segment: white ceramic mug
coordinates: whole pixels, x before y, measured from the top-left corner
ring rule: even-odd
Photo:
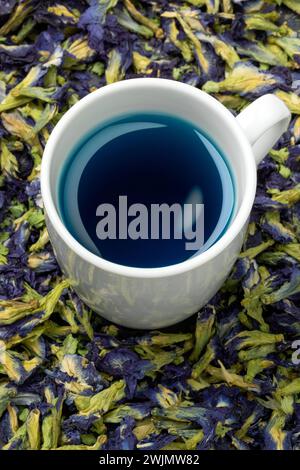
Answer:
[[[102,88],[85,97],[71,108],[61,119],[51,134],[44,152],[41,171],[41,188],[49,234],[58,261],[65,275],[72,280],[74,289],[87,305],[110,321],[132,328],[161,328],[185,319],[204,305],[218,290],[228,275],[239,254],[245,234],[256,191],[257,165],[287,128],[290,120],[290,112],[282,101],[273,95],[265,95],[251,104],[235,118],[224,106],[211,96],[191,86],[174,81],[154,78],[139,78],[116,83]],[[223,236],[206,251],[181,263],[165,267],[153,268],[138,268],[119,265],[98,257],[76,241],[64,225],[58,212],[57,183],[64,162],[78,141],[104,121],[129,113],[155,111],[178,116],[193,123],[211,137],[226,156],[233,172],[236,185],[236,214]]]

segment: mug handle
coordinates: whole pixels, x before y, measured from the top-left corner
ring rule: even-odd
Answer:
[[[281,136],[288,128],[291,118],[291,114],[284,102],[275,95],[267,94],[260,97],[244,109],[236,118],[248,139],[252,147],[257,166]]]

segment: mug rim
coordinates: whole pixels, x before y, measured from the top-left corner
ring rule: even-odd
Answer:
[[[156,278],[174,276],[199,267],[210,261],[226,249],[239,233],[249,217],[253,204],[256,190],[257,174],[255,159],[252,148],[237,120],[230,111],[215,98],[199,89],[184,83],[167,79],[143,77],[125,80],[107,85],[87,95],[70,108],[61,118],[53,130],[46,144],[43,154],[40,177],[42,198],[46,215],[61,239],[67,244],[70,249],[87,262],[102,270],[127,277]],[[52,196],[53,191],[50,180],[52,158],[59,140],[63,137],[64,130],[81,110],[89,106],[91,102],[105,94],[111,94],[113,99],[113,93],[123,87],[135,92],[136,86],[150,86],[154,92],[156,87],[171,88],[179,93],[183,91],[193,94],[198,101],[205,100],[210,107],[214,107],[220,119],[229,121],[232,131],[242,150],[243,162],[247,172],[246,185],[242,190],[241,203],[232,222],[224,234],[212,245],[206,251],[177,264],[152,268],[142,268],[123,265],[109,261],[91,252],[75,239],[64,224],[58,212]]]

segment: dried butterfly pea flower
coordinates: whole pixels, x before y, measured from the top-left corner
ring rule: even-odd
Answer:
[[[125,76],[126,71],[131,62],[129,50],[124,49],[122,50],[113,49],[109,54],[109,60],[105,74],[107,84],[113,83],[123,79]]]
[[[119,423],[127,416],[131,416],[137,421],[142,420],[150,416],[151,410],[151,406],[150,402],[145,402],[143,403],[131,403],[120,405],[115,408],[104,415],[103,420],[104,418],[104,423]]]
[[[210,72],[210,67],[214,68],[215,64],[210,62],[209,58],[212,58],[212,53],[209,54],[209,50],[205,49],[195,34],[190,26],[181,15],[177,12],[166,12],[162,14],[162,17],[167,18],[175,18],[179,24],[182,28],[186,36],[192,44],[195,57],[197,61],[198,65],[203,73],[207,76]]]
[[[189,359],[192,361],[198,360],[201,353],[203,349],[206,345],[210,339],[213,333],[213,327],[215,320],[216,313],[215,309],[213,305],[209,305],[198,314],[197,319],[195,334],[195,342],[193,351]]]
[[[254,42],[245,40],[235,44],[236,49],[241,56],[252,58],[253,60],[262,64],[267,64],[273,66],[282,66],[289,67],[289,62],[287,56],[279,47],[274,47],[273,42],[272,45],[265,45],[260,42]]]
[[[286,417],[282,414],[277,413],[279,412],[273,412],[272,416],[266,428],[265,433],[265,446],[266,450],[291,450],[290,437],[291,433],[283,430],[285,423]]]
[[[283,283],[279,289],[274,291],[269,294],[264,294],[262,301],[266,304],[271,304],[280,300],[288,298],[296,293],[300,292],[300,285],[299,281],[300,279],[300,272],[299,268],[295,268],[292,273],[289,281]]]
[[[248,97],[254,99],[266,93],[272,92],[272,91],[282,87],[286,87],[286,79],[278,73],[274,74],[265,71],[261,71],[250,63],[239,62],[235,64],[232,72],[228,73],[224,81],[216,82],[209,81],[204,85],[203,90],[209,93],[227,92],[240,94],[243,97]]]
[[[168,21],[165,27],[168,36],[171,42],[176,48],[180,50],[183,58],[187,63],[192,62],[193,58],[192,52],[189,44],[187,40],[184,40],[180,39],[180,32],[178,28],[177,27],[175,20],[171,19],[172,20]]]
[[[104,25],[107,13],[111,8],[115,7],[119,0],[106,0],[100,2],[96,0],[91,0],[90,5],[81,15],[78,22],[78,26],[88,32],[89,43],[92,48],[97,50],[99,43],[103,40],[104,32]]]
[[[111,436],[105,448],[111,450],[132,450],[136,447],[137,440],[133,432],[133,429],[135,425],[135,420],[131,417],[127,415],[122,421]]]
[[[126,8],[133,18],[138,22],[145,26],[152,31],[158,39],[162,39],[163,37],[163,32],[162,30],[154,20],[146,17],[136,9],[135,5],[130,1],[132,0],[124,0],[124,3]]]
[[[38,409],[34,409],[29,412],[26,422],[28,439],[28,448],[31,450],[36,450],[40,449],[40,412]]]
[[[23,424],[13,435],[9,441],[2,447],[2,450],[19,450],[23,449],[26,442],[27,437],[27,433],[26,424]]]
[[[109,387],[103,390],[97,394],[90,397],[86,396],[79,396],[75,398],[75,404],[79,412],[79,414],[85,416],[97,413],[102,414],[108,411],[112,406],[114,404],[121,400],[125,395],[125,382],[122,380],[120,380],[115,382]]]
[[[23,2],[18,4],[14,10],[11,10],[16,2],[11,2],[7,12],[7,9],[2,12],[1,15],[11,12],[9,19],[1,26],[0,31],[0,35],[6,35],[12,31],[14,31],[17,29],[33,10],[36,3],[36,0],[26,0]]]

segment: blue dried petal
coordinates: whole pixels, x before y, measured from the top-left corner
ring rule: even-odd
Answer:
[[[98,392],[103,389],[103,381],[101,375],[97,371],[93,363],[88,362],[87,360],[78,355],[72,354],[66,354],[63,358],[60,364],[60,370],[62,373],[62,375],[57,374],[58,380],[64,382],[64,380],[73,381],[74,391],[78,385],[78,393],[90,390],[92,389],[94,392]],[[72,390],[72,386],[70,389]]]
[[[162,386],[160,386],[153,388],[149,387],[148,389],[143,392],[143,395],[149,399],[154,404],[152,405],[160,406],[164,408],[175,406],[179,401],[177,394],[173,391],[167,388]]]
[[[89,43],[92,48],[96,50],[100,49],[104,34],[103,27],[107,12],[118,2],[110,0],[105,0],[100,2],[97,0],[91,0],[89,8],[86,9],[80,17],[78,24],[79,27],[87,31],[89,38]]]
[[[179,393],[183,392],[189,389],[187,384],[187,380],[191,377],[191,373],[192,369],[188,361],[183,361],[180,365],[176,366],[175,364],[169,364],[164,367],[163,372],[162,384],[176,392]]]
[[[23,45],[8,45],[0,44],[0,63],[2,66],[9,65],[15,65],[34,62],[36,58],[36,51],[34,46],[29,44]]]
[[[69,2],[59,2],[52,4],[48,2],[43,2],[41,5],[39,1],[39,6],[34,12],[34,19],[39,22],[42,23],[50,24],[51,26],[55,25],[57,27],[63,27],[67,25],[73,26],[77,24],[80,14],[78,10],[68,5]]]
[[[9,417],[8,412],[5,412],[0,422],[0,448],[1,450],[3,446],[8,443],[8,442],[11,438],[13,434],[11,428],[10,430],[9,421]]]
[[[300,268],[295,268],[292,272],[289,280],[283,283],[278,290],[274,290],[273,292],[269,294],[264,297],[264,301],[267,305],[295,295],[300,292]]]
[[[239,258],[235,265],[233,270],[230,276],[231,279],[240,281],[244,278],[248,271],[250,267],[250,260],[247,258]]]
[[[63,435],[61,438],[62,441],[63,439],[64,445],[80,445],[81,443],[81,435],[79,431],[75,429],[68,429],[63,431]]]
[[[269,177],[266,186],[268,190],[272,190],[276,189],[281,191],[283,190],[292,188],[294,185],[292,181],[281,175],[281,174],[277,172],[278,170],[277,171],[272,173]]]
[[[109,352],[97,363],[97,367],[102,370],[115,377],[124,377],[128,388],[129,397],[133,396],[138,380],[142,379],[151,366],[150,362],[145,360],[145,361],[140,360],[137,354],[127,349],[120,348]]]
[[[29,225],[27,221],[24,221],[10,238],[9,243],[8,245],[10,250],[11,256],[17,256],[19,257],[26,253],[26,246],[29,236]]]
[[[270,235],[273,239],[280,243],[287,243],[295,241],[295,234],[282,223],[280,221],[280,215],[276,212],[272,213],[266,213],[266,214],[261,225],[263,231]]]
[[[284,205],[276,201],[275,201],[269,197],[264,195],[257,195],[254,202],[254,206],[256,209],[267,210],[279,210],[284,209]]]
[[[5,0],[5,1],[1,3],[0,8],[0,16],[2,16],[10,14],[14,8],[17,2],[17,0]]]
[[[135,426],[135,420],[129,416],[124,418],[120,424],[111,436],[106,446],[106,450],[125,450],[127,451],[135,449],[136,444],[137,440],[133,433],[133,429]]]
[[[53,253],[50,253],[47,251],[43,252],[39,252],[38,254],[30,254],[28,257],[28,266],[34,271],[38,273],[49,273],[55,271],[57,271],[58,268],[56,259]]]
[[[15,336],[22,338],[25,338],[40,322],[45,312],[41,311],[29,317],[25,318],[11,325],[5,326],[0,327],[0,340],[8,341]]]
[[[240,310],[240,306],[233,304],[229,310],[225,309],[220,311],[219,320],[217,326],[218,336],[222,342],[226,342],[230,338],[234,336],[239,333],[242,329],[241,325],[238,318],[238,314]],[[230,352],[230,346],[229,349]]]
[[[102,348],[105,349],[118,348],[116,347],[120,346],[120,341],[115,337],[108,334],[102,334],[96,333],[94,339],[92,343],[97,349],[97,351],[101,350]]]
[[[299,318],[300,312],[300,307],[290,300],[289,299],[285,299],[276,303],[276,307],[277,306],[279,310],[283,311],[288,314],[294,317],[295,320]]]
[[[66,434],[71,432],[86,433],[90,430],[93,424],[97,419],[97,417],[92,415],[88,416],[85,416],[73,415],[68,418],[64,420],[62,424],[62,428],[63,430]]]
[[[1,450],[23,450],[27,435],[26,426],[24,423],[14,434],[8,442],[8,443],[3,446]]]

